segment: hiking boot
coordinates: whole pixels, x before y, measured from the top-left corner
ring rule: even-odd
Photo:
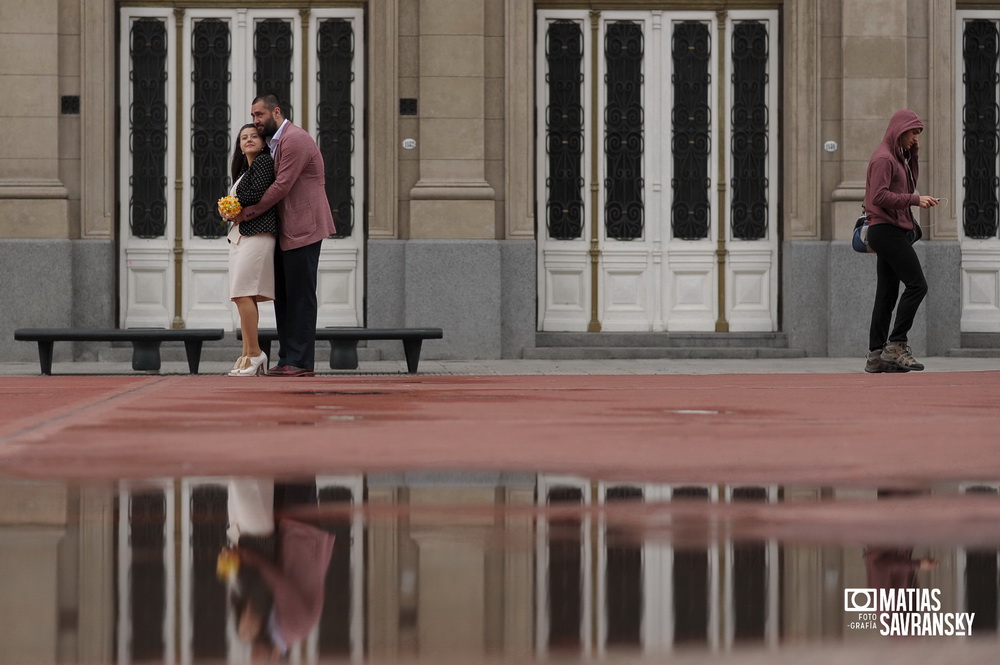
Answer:
[[[926,367],[915,360],[911,354],[910,348],[904,340],[897,342],[889,342],[885,347],[881,354],[880,359],[885,362],[893,366],[906,371],[918,371],[922,370]]]
[[[868,373],[900,373],[910,371],[907,369],[903,369],[886,362],[881,359],[881,349],[868,352],[866,365],[864,371]]]

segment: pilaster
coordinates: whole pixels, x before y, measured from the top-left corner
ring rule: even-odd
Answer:
[[[496,237],[495,191],[486,181],[485,81],[486,73],[485,0],[420,0],[419,75],[420,102],[419,132],[420,149],[419,180],[410,192],[410,238],[492,239]]]
[[[115,133],[115,83],[114,73],[115,51],[115,0],[89,0],[81,3],[81,51],[80,55],[81,103],[81,157],[80,161],[81,217],[80,237],[85,238],[112,238],[114,234],[115,201],[114,170],[117,141]]]
[[[784,147],[785,209],[784,238],[792,240],[820,239],[820,181],[819,174],[820,134],[820,55],[816,45],[820,43],[819,0],[788,0],[784,14],[785,33],[784,116],[795,121],[786,123]]]
[[[930,0],[928,4],[929,22],[928,56],[929,60],[928,100],[929,130],[925,142],[928,158],[922,160],[922,178],[926,178],[924,189],[935,196],[947,198],[949,203],[932,210],[932,225],[925,229],[931,239],[957,240],[961,197],[960,183],[956,177],[956,156],[963,154],[958,148],[961,144],[955,128],[960,124],[956,107],[956,81],[960,81],[956,59],[959,44],[956,43],[955,0]]]
[[[533,33],[534,17],[533,0],[508,0],[506,5],[505,24],[507,49],[505,55],[505,151],[506,239],[520,238],[533,239],[535,235],[533,182],[534,178],[533,118],[534,102],[534,38]]]
[[[863,201],[868,158],[882,138],[889,119],[895,110],[911,107],[910,92],[910,33],[908,0],[841,0],[841,31],[842,143],[840,150],[841,180],[833,192],[833,239],[842,240],[850,238]]]
[[[68,238],[68,192],[59,176],[59,78],[60,70],[59,35],[59,3],[55,0],[37,0],[33,2],[0,3],[0,86],[4,91],[0,104],[0,120],[4,127],[4,149],[0,158],[0,238]]]
[[[399,94],[398,60],[399,0],[384,0],[369,4],[372,47],[369,52],[371,71],[379,74],[369,77],[370,95],[374,101],[369,108],[369,124],[373,129],[369,136],[372,176],[369,181],[368,212],[368,237],[373,238],[397,238],[399,233],[397,220],[399,133],[397,109]]]

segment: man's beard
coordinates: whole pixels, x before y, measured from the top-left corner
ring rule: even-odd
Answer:
[[[263,122],[258,131],[263,138],[272,138],[277,131],[278,127],[275,119],[272,117]]]

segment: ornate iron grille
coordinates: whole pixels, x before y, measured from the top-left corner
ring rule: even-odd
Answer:
[[[130,45],[132,100],[130,107],[130,149],[132,156],[132,170],[130,177],[129,225],[133,236],[147,239],[161,237],[165,234],[167,220],[166,177],[167,127],[166,82],[167,36],[165,22],[154,18],[137,19],[132,25]]]
[[[997,68],[998,56],[998,31],[994,22],[989,20],[975,20],[965,23],[963,50],[965,70],[964,79],[966,100],[963,111],[965,174],[963,181],[965,192],[963,207],[963,224],[966,237],[981,239],[997,237],[998,229],[998,186],[1000,182],[997,175],[998,127],[998,107],[996,101],[998,78]]]
[[[229,135],[230,115],[228,93],[231,76],[229,65],[231,49],[229,24],[216,18],[196,21],[192,32],[193,90],[191,144],[193,167],[191,181],[192,194],[191,209],[191,224],[194,235],[204,238],[217,238],[227,231],[215,205],[218,198],[228,193],[230,139]]]
[[[673,571],[674,643],[680,645],[703,644],[708,641],[710,578],[709,553],[707,548],[699,547],[678,547],[674,552]],[[698,501],[707,502],[711,499],[708,490],[702,487],[678,487],[672,493],[672,501]]]
[[[768,610],[767,593],[768,572],[767,549],[766,543],[762,541],[733,542],[732,551],[732,599],[733,631],[734,639],[742,641],[761,641],[765,636]],[[761,487],[744,487],[733,490],[732,503],[747,502],[767,503],[767,491]]]
[[[336,543],[326,577],[323,611],[319,623],[319,636],[318,651],[320,656],[348,657],[351,652],[351,612],[361,612],[363,608],[352,608],[351,577],[351,514],[346,511],[330,513],[319,523],[319,527],[335,535]],[[346,487],[325,487],[317,493],[321,507],[335,506],[339,508],[350,509],[353,503],[353,493]]]
[[[605,38],[606,73],[605,78],[607,102],[605,113],[605,131],[604,144],[606,164],[605,191],[605,221],[607,237],[622,240],[632,240],[642,236],[644,217],[643,189],[644,185],[642,160],[644,144],[644,122],[642,102],[643,80],[643,37],[641,24],[628,21],[608,23]]]
[[[607,531],[605,592],[605,607],[607,619],[606,645],[611,646],[641,646],[641,634],[643,598],[642,546],[628,531],[627,527],[608,526]],[[642,489],[635,487],[612,487],[606,491],[606,503],[610,505],[621,502],[643,502]]]
[[[674,238],[696,240],[708,237],[710,208],[709,197],[710,180],[708,172],[709,153],[711,149],[709,92],[711,81],[709,69],[711,51],[708,24],[686,20],[675,25],[672,41],[672,58],[674,69],[672,79],[674,98],[672,113],[672,147],[674,176],[671,183],[673,192],[672,215],[672,230]]]
[[[768,208],[767,191],[768,126],[767,89],[768,34],[764,23],[757,21],[735,22],[732,39],[733,90],[732,123],[732,161],[733,165],[731,215],[732,234],[735,239],[756,240],[766,237]]]
[[[266,19],[256,23],[254,38],[254,51],[255,67],[254,80],[258,94],[275,93],[283,105],[284,117],[293,119],[293,110],[291,100],[293,41],[291,22],[280,19]]]
[[[583,33],[580,24],[573,21],[561,20],[550,23],[546,36],[547,83],[549,102],[546,112],[546,149],[548,156],[546,222],[550,238],[560,240],[574,240],[580,238],[583,229],[584,217],[582,162],[584,148],[582,92]]]
[[[966,604],[965,611],[974,613],[973,634],[979,635],[998,632],[998,614],[1000,606],[1000,552],[997,548],[983,547],[980,548],[969,548],[966,552],[965,581],[966,589]],[[995,497],[999,491],[989,486],[977,486],[966,489],[967,494],[991,495]]]
[[[128,610],[132,628],[131,660],[137,662],[148,660],[161,660],[165,654],[165,648],[163,624],[166,611],[166,580],[165,553],[166,499],[162,490],[132,494],[129,503],[129,541],[132,556],[129,573],[131,586]]]
[[[324,160],[327,196],[334,215],[336,231],[333,237],[343,238],[352,236],[354,222],[353,177],[351,169],[352,156],[354,152],[354,108],[351,101],[351,94],[353,82],[354,36],[352,22],[341,19],[331,19],[320,22],[317,47],[319,70],[317,75],[319,88],[318,119],[318,144]]]
[[[549,559],[547,588],[549,600],[548,606],[549,622],[548,649],[562,653],[578,652],[581,647],[581,634],[580,627],[583,605],[583,587],[581,518],[570,515],[551,519],[547,542]],[[549,491],[547,504],[551,507],[583,507],[583,495],[581,489],[568,487],[557,487]]]
[[[226,588],[218,582],[216,575],[216,564],[218,553],[226,543],[226,529],[228,521],[228,490],[221,486],[202,486],[194,489],[190,497],[192,562],[192,644],[192,655],[201,658],[224,659],[227,651],[226,636]]]

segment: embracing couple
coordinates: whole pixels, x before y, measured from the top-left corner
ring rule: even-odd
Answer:
[[[268,93],[254,98],[250,111],[252,122],[239,129],[232,161],[233,184],[230,194],[238,199],[241,209],[230,220],[234,224],[228,236],[230,244],[230,295],[239,312],[243,342],[242,354],[228,375],[235,376],[254,376],[301,377],[314,375],[315,331],[317,320],[317,275],[322,240],[334,233],[334,222],[326,194],[324,161],[316,143],[307,132],[288,121],[278,96]],[[274,367],[268,369],[268,358],[260,347],[258,337],[259,314],[258,302],[274,300],[279,346],[279,358]]]

